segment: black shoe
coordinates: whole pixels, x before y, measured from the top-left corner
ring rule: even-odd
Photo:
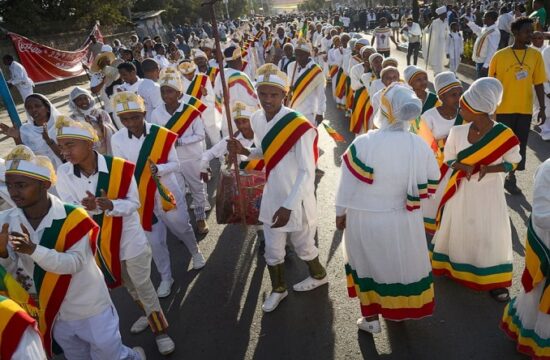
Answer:
[[[518,186],[517,188],[515,176],[510,176],[505,179],[504,187],[509,193],[513,195],[517,195],[522,193],[521,189]]]
[[[499,289],[494,289],[489,291],[490,294],[493,299],[498,302],[504,303],[509,301],[510,299],[509,292],[507,288],[497,288]]]

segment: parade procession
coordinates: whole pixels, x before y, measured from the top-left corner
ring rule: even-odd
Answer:
[[[290,10],[248,10],[241,13],[216,1],[201,4],[203,17],[165,23],[163,31],[133,27],[127,39],[111,37],[96,22],[79,51],[56,50],[10,31],[6,34],[17,50],[2,54],[4,67],[0,73],[0,332],[0,360],[291,359],[550,359],[550,109],[550,51],[545,2],[480,1],[412,4],[404,2],[343,2],[307,0]],[[23,41],[34,44],[34,57],[21,46]],[[56,61],[73,61],[72,68],[61,69]]]

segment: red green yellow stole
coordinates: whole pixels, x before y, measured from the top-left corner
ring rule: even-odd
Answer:
[[[14,301],[26,311],[30,315],[34,318],[38,318],[39,310],[37,305],[33,299],[28,293],[16,280],[11,274],[6,271],[4,267],[0,265],[0,296],[7,297]]]
[[[359,134],[363,132],[368,130],[368,125],[371,118],[373,114],[373,109],[368,91],[365,87],[362,87],[355,92],[355,93],[351,116],[350,119],[350,125],[349,130],[355,134]]]
[[[188,129],[201,113],[197,108],[185,103],[181,111],[175,112],[165,125],[164,127],[175,133],[180,137],[184,134],[187,129]]]
[[[263,30],[259,30],[254,37],[254,42],[258,42],[262,36],[263,36],[264,32]]]
[[[263,152],[266,171],[266,179],[268,178],[271,171],[297,142],[301,136],[311,129],[316,129],[304,116],[296,112],[290,112],[279,120],[268,132],[263,139],[261,144]],[[318,150],[317,145],[318,137],[316,136],[313,146],[314,152],[315,162],[317,162],[318,156]]]
[[[200,100],[195,97],[191,96],[188,96],[188,99],[187,104],[191,105],[197,109],[201,113],[203,113],[205,109],[206,111],[207,106]]]
[[[187,94],[196,98],[200,100],[202,98],[203,94],[201,89],[205,87],[209,78],[206,74],[203,74],[199,73],[194,77],[189,86],[187,89],[186,94]]]
[[[263,159],[250,159],[252,160],[241,161],[238,167],[242,170],[256,170],[260,171],[264,169],[265,164]],[[256,145],[252,144],[252,148],[256,147],[254,146]]]
[[[477,173],[480,169],[480,165],[489,165],[519,143],[518,139],[513,132],[513,131],[504,125],[497,123],[481,140],[458,153],[456,161],[468,165],[474,166],[473,173]],[[460,184],[461,180],[465,177],[465,173],[459,170],[455,169],[452,174],[447,185],[439,206],[436,222],[439,225],[444,207],[447,201],[449,201],[456,192]]]
[[[37,264],[35,264],[33,278],[38,295],[40,311],[39,318],[39,329],[42,336],[45,349],[50,358],[54,353],[60,353],[61,350],[54,340],[52,333],[53,326],[59,310],[67,292],[69,286],[72,279],[72,275],[66,274],[58,274],[46,271]],[[51,226],[45,229],[40,241],[40,245],[58,252],[64,252],[68,250],[85,236],[89,235],[90,246],[94,254],[96,250],[96,241],[99,229],[98,225],[96,224],[83,208],[79,208],[68,204],[63,204],[67,215],[64,219],[59,219],[53,220]]]
[[[342,157],[344,163],[352,175],[362,182],[369,184],[373,184],[373,168],[368,166],[358,158],[356,149],[354,144],[351,144],[347,150]]]
[[[319,84],[324,84],[325,79],[320,65],[314,64],[304,71],[296,80],[292,88],[292,95],[289,107],[294,108],[304,100]],[[299,66],[296,62],[294,66]]]
[[[230,89],[234,86],[237,85],[241,85],[246,91],[249,95],[255,98],[257,98],[257,96],[254,87],[249,78],[247,75],[240,71],[237,71],[230,75],[227,81],[228,83],[228,89]]]
[[[545,314],[550,314],[550,284],[547,279],[550,269],[550,250],[539,237],[534,230],[532,222],[532,218],[530,218],[528,224],[528,229],[526,245],[525,266],[521,281],[526,293],[532,291],[537,285],[543,281],[545,281],[544,289],[539,302],[539,310]]]
[[[123,217],[119,216],[107,216],[105,212],[93,216],[94,221],[100,226],[100,231],[97,243],[97,251],[95,257],[96,262],[103,274],[108,287],[113,289],[122,285],[120,250],[120,245],[123,228]],[[109,173],[99,172],[95,197],[102,196],[101,189],[107,194],[107,198],[111,200],[122,199],[126,198],[131,182],[134,173],[135,165],[121,158],[116,157],[104,156],[108,171]]]
[[[329,68],[329,77],[332,78],[337,74],[339,69],[338,65],[330,65]]]
[[[243,73],[248,65],[248,61],[244,60],[243,59],[242,64],[241,70]],[[244,55],[243,53],[243,57],[244,57],[249,54],[246,51]]]
[[[219,68],[215,67],[209,67],[206,73],[206,74],[209,78],[212,84],[213,85],[214,85],[216,77],[219,72]]]
[[[177,134],[165,128],[152,124],[140,150],[134,174],[138,187],[139,196],[141,205],[139,211],[142,227],[147,231],[151,231],[153,223],[156,219],[153,212],[156,192],[158,189],[161,197],[163,208],[166,211],[172,210],[175,206],[169,193],[164,192],[168,190],[163,187],[159,187],[160,183],[157,178],[152,175],[149,164],[149,160],[156,164],[164,164],[168,159],[169,152],[177,139]]]
[[[0,359],[10,360],[18,347],[21,339],[28,326],[35,327],[37,322],[19,306],[18,303],[4,296],[0,296]]]
[[[341,99],[345,97],[346,93],[346,88],[349,77],[345,74],[342,68],[340,68],[337,75],[336,79],[335,96],[339,99]]]

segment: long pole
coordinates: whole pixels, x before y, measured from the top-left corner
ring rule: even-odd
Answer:
[[[215,54],[218,65],[219,63],[220,69],[219,75],[221,81],[224,104],[229,135],[230,139],[234,140],[234,135],[231,116],[231,111],[229,101],[229,93],[226,82],[223,66],[223,60],[221,51],[220,36],[218,30],[218,26],[216,18],[214,4],[219,0],[212,0],[212,1],[204,3],[200,6],[210,6],[210,11],[213,31],[213,35],[215,40]],[[241,189],[241,182],[237,157],[237,155],[231,156],[231,162],[235,170],[235,176],[237,188],[237,195],[239,202],[239,210],[243,224],[246,226],[246,210],[244,202],[244,198]]]
[[[14,101],[9,90],[9,88],[3,73],[0,68],[0,98],[2,98],[4,104],[7,110],[12,123],[14,127],[19,128],[21,125],[21,121],[18,114]]]

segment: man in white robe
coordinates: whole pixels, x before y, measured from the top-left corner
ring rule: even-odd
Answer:
[[[29,77],[25,69],[19,62],[15,61],[11,55],[7,54],[3,58],[4,65],[8,66],[11,74],[11,78],[6,82],[9,84],[15,86],[18,90],[20,94],[23,101],[25,100],[27,96],[33,93],[33,89],[34,83]]]
[[[326,271],[319,261],[318,252],[314,238],[317,220],[314,188],[315,172],[317,131],[302,115],[282,105],[288,89],[288,78],[273,64],[266,64],[258,70],[257,87],[263,109],[254,113],[251,119],[256,148],[246,148],[236,139],[228,140],[229,153],[246,155],[251,159],[263,158],[266,163],[266,184],[264,188],[260,210],[259,220],[263,222],[265,238],[265,257],[268,267],[273,289],[262,306],[264,312],[272,312],[288,294],[284,276],[284,264],[286,239],[288,234],[298,256],[308,264],[310,276],[292,287],[296,292],[309,291],[328,283]],[[285,124],[297,124],[300,130],[292,142],[292,135],[282,142],[287,145],[276,149],[271,148],[277,143],[269,141],[270,137],[285,134],[282,130],[289,129]],[[274,151],[281,156],[270,156]]]
[[[425,29],[423,45],[423,53],[426,60],[427,64],[431,66],[434,72],[434,75],[436,75],[444,70],[444,61],[446,57],[446,41],[449,36],[449,27],[445,20],[446,18],[446,6],[436,9],[437,18],[433,20],[431,24]]]

